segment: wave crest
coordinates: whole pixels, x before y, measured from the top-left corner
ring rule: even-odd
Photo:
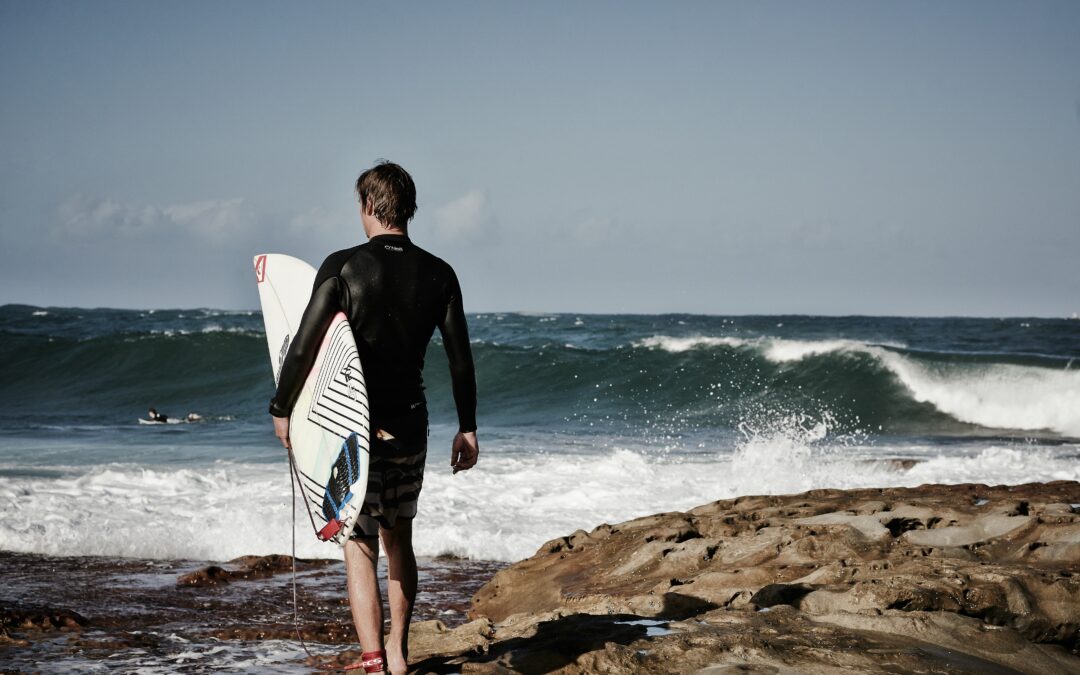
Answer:
[[[909,351],[900,343],[870,343],[843,339],[809,340],[696,336],[677,337],[658,335],[633,343],[634,347],[660,350],[679,355],[696,349],[729,348],[749,351],[774,364],[789,367],[816,358],[835,356],[860,356],[868,359],[898,382],[915,402],[927,404],[958,421],[991,429],[1031,431],[1050,431],[1070,437],[1080,437],[1080,370],[1040,366],[982,362],[952,358],[947,354],[919,354]],[[837,377],[843,377],[837,366],[829,370]]]

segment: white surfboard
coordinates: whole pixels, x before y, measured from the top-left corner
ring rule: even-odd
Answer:
[[[367,484],[370,441],[370,427],[366,386],[354,339],[345,315],[339,312],[332,320],[290,418],[291,461],[294,477],[299,483],[317,537],[344,545],[352,530],[364,499]],[[275,383],[279,380],[282,363],[298,328],[312,291],[316,270],[301,260],[280,253],[255,256],[254,263]]]

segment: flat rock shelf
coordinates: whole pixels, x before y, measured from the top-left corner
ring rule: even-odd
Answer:
[[[582,531],[548,542],[532,557],[501,571],[472,598],[472,622],[440,634],[438,627],[418,626],[448,651],[453,639],[459,640],[461,672],[893,673],[1080,673],[1080,483],[1064,481],[1013,486],[929,485],[904,489],[817,490],[797,495],[743,497]]]

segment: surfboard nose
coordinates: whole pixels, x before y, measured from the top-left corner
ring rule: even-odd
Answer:
[[[267,256],[265,253],[254,257],[254,268],[257,280],[257,283],[262,283],[265,279]]]

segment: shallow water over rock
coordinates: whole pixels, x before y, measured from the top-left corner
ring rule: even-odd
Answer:
[[[298,642],[292,607],[291,558],[281,555],[241,558],[225,563],[80,557],[58,557],[0,552],[0,662],[4,669],[47,672],[90,672],[117,668],[161,672],[251,671],[268,672],[307,672],[306,655]],[[300,632],[313,653],[329,657],[356,642],[345,594],[345,577],[342,562],[327,560],[297,560]],[[451,628],[463,622],[471,594],[504,564],[447,558],[421,559],[420,586],[415,613],[416,620],[438,619]]]

